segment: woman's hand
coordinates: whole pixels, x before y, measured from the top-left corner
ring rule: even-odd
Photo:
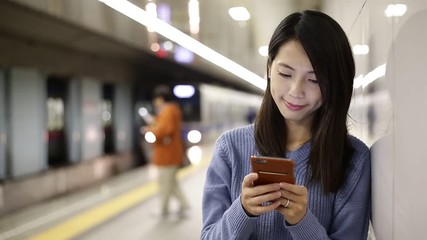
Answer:
[[[281,203],[277,209],[285,218],[289,224],[294,225],[300,222],[307,212],[308,194],[307,188],[304,186],[285,183],[279,183],[281,190],[281,197],[279,201]]]
[[[281,196],[280,185],[277,183],[264,185],[254,186],[253,183],[258,177],[258,173],[251,173],[246,175],[243,181],[242,186],[241,203],[244,209],[248,215],[253,216],[258,216],[264,213],[272,211],[281,205]],[[267,202],[268,204],[261,205]]]

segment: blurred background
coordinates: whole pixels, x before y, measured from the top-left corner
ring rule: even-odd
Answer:
[[[427,133],[427,83],[424,70],[427,64],[427,29],[427,0],[155,0],[1,0],[0,5],[0,239],[118,239],[125,231],[127,239],[200,239],[201,211],[196,206],[191,217],[183,221],[171,221],[160,227],[147,214],[147,209],[153,208],[152,198],[156,193],[150,166],[151,140],[139,132],[145,124],[143,116],[154,111],[151,101],[153,88],[159,84],[171,85],[184,112],[184,128],[182,132],[187,154],[193,164],[182,170],[181,176],[194,206],[200,205],[204,175],[215,139],[225,130],[250,123],[258,110],[266,84],[265,79],[267,44],[274,29],[283,18],[293,12],[308,9],[323,11],[338,21],[348,35],[356,62],[354,93],[348,119],[350,132],[371,147],[372,163],[372,201],[373,207],[370,239],[424,239],[427,195],[424,185],[427,181],[424,171],[427,163],[424,151]],[[121,203],[120,207],[109,205],[114,199]]]

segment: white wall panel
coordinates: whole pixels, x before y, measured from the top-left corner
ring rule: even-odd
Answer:
[[[66,131],[68,155],[68,159],[72,162],[77,162],[81,160],[81,151],[82,131],[81,133],[82,125],[82,118],[81,120],[82,110],[81,112],[82,106],[81,87],[82,83],[81,80],[76,78],[69,81],[68,85],[68,89],[66,103],[66,118],[65,127]]]
[[[427,166],[426,146],[427,128],[425,124],[427,120],[427,81],[425,69],[427,65],[427,27],[419,27],[419,23],[427,23],[427,10],[423,10],[410,16],[398,31],[393,48],[394,61],[390,63],[390,69],[394,74],[394,96],[392,100],[395,112],[394,119],[395,162],[394,175],[394,239],[424,239],[427,225],[425,219],[427,212],[427,194],[426,190],[427,176],[425,170]]]
[[[397,2],[392,0],[376,1],[345,1],[331,0],[325,2],[325,9],[345,27],[354,26],[351,31],[346,29],[353,45],[365,37],[370,48],[369,54],[364,56],[356,56],[356,65],[358,74],[366,75],[382,64],[386,64],[386,71],[370,84],[362,88],[356,89],[351,111],[358,117],[357,121],[351,121],[356,130],[351,132],[362,138],[371,147],[372,159],[372,198],[373,210],[372,214],[373,234],[369,237],[380,240],[397,240],[426,239],[425,232],[427,225],[425,218],[427,214],[427,192],[425,191],[427,160],[425,149],[427,133],[427,82],[425,71],[427,64],[427,1],[421,0],[401,1]],[[406,4],[407,10],[403,16],[395,17],[386,17],[384,12],[388,4]],[[373,106],[374,120],[368,121],[368,106]],[[352,10],[348,7],[356,2],[365,4]],[[350,14],[342,14],[348,11],[354,11]],[[373,126],[373,130],[369,131],[369,125]]]
[[[82,106],[81,113],[81,124],[82,129],[81,136],[81,147],[82,155],[81,153],[82,160],[88,160],[99,156],[102,154],[103,138],[104,137],[103,133],[101,115],[101,83],[90,79],[86,78],[82,80],[81,89]]]
[[[0,179],[3,179],[6,175],[6,141],[7,137],[6,132],[6,124],[7,119],[6,114],[6,90],[5,73],[3,69],[0,69]]]
[[[10,106],[10,116],[9,120],[10,132],[10,147],[11,169],[11,176],[16,177],[23,176],[29,174],[36,173],[47,168],[47,144],[46,109],[46,81],[44,77],[36,71],[31,69],[15,68],[11,71],[9,82]]]
[[[132,148],[131,139],[132,141],[132,121],[133,117],[132,110],[132,93],[130,85],[116,85],[114,95],[113,117],[114,131],[114,137],[115,147],[118,152],[129,150]]]

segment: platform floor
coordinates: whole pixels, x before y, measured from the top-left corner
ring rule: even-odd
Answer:
[[[213,145],[201,146],[202,157],[201,162],[180,170],[179,175],[181,186],[192,206],[184,217],[177,214],[178,204],[174,198],[171,204],[171,214],[165,218],[160,218],[159,209],[160,202],[157,195],[157,184],[155,180],[155,168],[148,166],[137,168],[110,179],[96,186],[34,205],[9,214],[0,218],[0,240],[60,240],[64,239],[83,240],[116,240],[120,239],[129,240],[168,240],[172,239],[183,240],[193,240],[200,239],[202,224],[202,191],[207,167],[211,157]],[[375,240],[372,230],[367,240]]]
[[[202,213],[201,209],[202,191],[207,166],[210,159],[213,146],[202,146],[202,158],[200,163],[180,170],[179,175],[181,186],[191,205],[189,211],[183,216],[177,214],[177,203],[173,199],[171,203],[171,214],[165,218],[161,218],[159,214],[159,206],[160,202],[157,196],[157,184],[155,180],[155,168],[149,166],[137,168],[108,180],[103,183],[85,190],[57,198],[8,214],[0,219],[0,240],[30,239],[35,240],[57,240],[61,239],[96,240],[122,239],[131,240],[154,239],[158,240],[175,239],[189,240],[200,239],[200,233],[202,225]]]

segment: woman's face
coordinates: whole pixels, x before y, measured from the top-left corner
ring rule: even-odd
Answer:
[[[283,44],[280,48],[276,57],[272,63],[269,71],[271,84],[270,86],[271,94],[282,115],[286,120],[310,127],[316,112],[322,104],[322,95],[313,68],[309,59],[300,43],[292,40]]]

